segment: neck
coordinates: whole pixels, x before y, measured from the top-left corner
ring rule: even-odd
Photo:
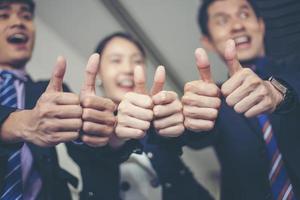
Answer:
[[[4,63],[0,63],[0,69],[5,70],[24,70],[25,68],[26,63],[10,64]]]
[[[263,56],[258,56],[260,57],[256,57],[252,59],[241,61],[240,62],[242,66],[249,66],[254,65],[259,61],[265,59],[265,57]]]

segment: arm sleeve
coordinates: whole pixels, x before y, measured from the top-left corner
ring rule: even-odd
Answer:
[[[3,157],[7,155],[11,152],[14,151],[19,148],[23,145],[23,143],[11,144],[7,144],[3,142],[0,139],[0,157]],[[0,106],[0,129],[4,122],[11,113],[16,111],[16,108],[12,108],[3,106]]]

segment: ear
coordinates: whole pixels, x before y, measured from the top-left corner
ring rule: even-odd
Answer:
[[[265,23],[263,19],[261,18],[258,19],[259,26],[261,30],[261,31],[263,34],[264,36],[265,34]]]
[[[212,42],[211,43],[211,39],[207,36],[202,36],[200,39],[201,43],[206,50],[211,51],[216,51],[214,46]]]

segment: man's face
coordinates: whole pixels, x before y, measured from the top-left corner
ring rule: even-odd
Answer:
[[[103,88],[106,96],[113,100],[114,102],[119,103],[127,92],[131,92],[134,91],[134,83],[133,76],[134,68],[138,65],[145,67],[145,62],[144,57],[141,52],[134,43],[126,39],[119,37],[115,37],[107,43],[105,48],[101,55],[100,68],[99,75],[102,82]]]
[[[223,57],[225,46],[225,44],[228,39],[232,39],[235,41],[237,48],[237,53],[239,61],[247,61],[259,57],[264,56],[265,52],[264,47],[264,37],[265,31],[264,22],[260,19],[257,18],[253,9],[247,0],[217,0],[211,4],[208,9],[208,28],[210,37],[204,38],[209,47],[216,51]]]
[[[31,57],[34,44],[35,36],[35,27],[33,21],[33,14],[31,13],[28,5],[23,3],[0,3],[0,67],[17,68],[24,67],[26,63]]]

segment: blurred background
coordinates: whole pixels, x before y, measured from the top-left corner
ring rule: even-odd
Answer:
[[[94,50],[100,39],[115,31],[126,31],[132,33],[142,42],[148,53],[148,85],[152,84],[153,73],[158,64],[166,66],[168,80],[166,89],[176,91],[181,95],[184,83],[188,81],[200,78],[195,65],[194,53],[195,49],[201,46],[200,41],[201,35],[196,21],[197,9],[201,0],[190,0],[186,1],[176,0],[106,0],[36,0],[37,6],[36,20],[37,32],[37,38],[32,61],[27,65],[27,69],[32,76],[36,80],[49,78],[57,56],[62,55],[66,57],[68,63],[65,81],[75,93],[79,93],[83,80],[84,68],[88,58]],[[197,178],[215,197],[219,197],[219,165],[211,148],[207,148],[200,151],[193,151],[185,148],[183,158],[194,173]],[[60,165],[80,179],[78,167],[69,158],[63,145],[58,145]],[[226,68],[216,56],[210,54],[214,78],[217,82],[226,79]],[[81,187],[77,189],[72,188],[75,198]]]

